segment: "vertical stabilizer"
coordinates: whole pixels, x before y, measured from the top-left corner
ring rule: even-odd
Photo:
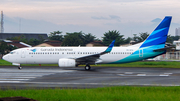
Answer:
[[[164,46],[160,48],[162,48],[166,45],[165,44],[167,37],[171,21],[172,17],[170,16],[166,16],[162,21],[156,28],[149,36],[143,43],[140,47],[141,48],[150,46],[155,45],[159,45]]]

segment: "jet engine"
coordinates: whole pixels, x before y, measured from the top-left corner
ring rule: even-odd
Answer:
[[[61,58],[63,59],[59,59],[58,65],[60,66],[58,67],[75,67],[76,65],[76,63],[74,59],[73,59]]]

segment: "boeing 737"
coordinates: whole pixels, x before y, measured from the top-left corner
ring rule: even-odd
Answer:
[[[85,70],[90,70],[92,64],[115,64],[126,63],[144,60],[150,58],[152,58],[158,56],[162,54],[165,54],[168,47],[165,47],[165,43],[167,38],[168,33],[172,17],[170,16],[166,16],[162,21],[150,35],[149,35],[147,39],[140,43],[131,46],[125,47],[114,47],[115,40],[108,46],[110,47],[40,47],[22,48],[11,51],[9,54],[3,56],[3,59],[10,62],[14,65],[18,66],[19,69],[22,69],[21,64],[58,64],[60,68],[61,67],[76,67],[79,65],[85,65]]]

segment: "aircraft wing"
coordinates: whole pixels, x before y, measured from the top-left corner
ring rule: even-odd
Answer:
[[[108,53],[111,52],[112,49],[114,45],[115,41],[114,39],[112,42],[106,50],[100,53],[86,56],[81,57],[77,58],[76,57],[76,62],[79,62],[81,64],[88,64],[86,63],[90,64],[93,64],[98,60],[100,56]]]

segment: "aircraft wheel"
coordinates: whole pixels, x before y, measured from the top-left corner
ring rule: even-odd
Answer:
[[[90,70],[91,69],[90,65],[86,65],[85,68],[85,70]]]
[[[19,66],[18,69],[21,70],[23,68]]]

